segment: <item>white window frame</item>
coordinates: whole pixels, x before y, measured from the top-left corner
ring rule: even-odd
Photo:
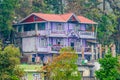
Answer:
[[[80,24],[76,24],[74,28],[74,31],[79,31],[80,29]]]
[[[56,31],[64,31],[64,27],[63,23],[56,23]]]
[[[33,80],[40,80],[41,78],[40,73],[33,73]]]
[[[39,40],[39,46],[42,47],[46,48],[47,46],[47,38],[43,37],[42,36]]]
[[[57,45],[59,41],[61,46],[62,45],[64,44],[64,39],[58,38],[57,40],[56,38],[56,43]]]

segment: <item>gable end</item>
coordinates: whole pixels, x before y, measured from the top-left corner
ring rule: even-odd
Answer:
[[[31,15],[27,17],[22,20],[21,23],[25,23],[34,22],[46,21],[44,19],[37,17],[39,16],[33,15]]]

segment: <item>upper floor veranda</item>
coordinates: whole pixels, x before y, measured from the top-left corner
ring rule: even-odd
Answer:
[[[60,17],[56,15],[53,15],[49,14],[51,15],[45,14],[47,15],[42,14],[42,17],[37,17],[41,14],[37,15],[39,14],[35,15],[35,14],[32,15],[32,14],[30,15],[21,21],[20,22],[20,23],[14,25],[14,27],[16,30],[20,35],[19,37],[37,36],[41,36],[56,37],[69,37],[69,34],[73,34],[73,36],[76,35],[80,38],[90,38],[94,39],[96,38],[97,30],[97,23],[93,22],[93,21],[86,18],[82,16],[76,16],[73,14],[64,14],[61,19]],[[43,16],[47,18],[49,18],[46,20],[45,19],[44,21]],[[65,18],[67,18],[66,22],[65,19]],[[56,19],[52,20],[53,18],[54,18]],[[47,20],[49,19],[51,19],[51,20]],[[65,20],[62,20],[63,19]]]

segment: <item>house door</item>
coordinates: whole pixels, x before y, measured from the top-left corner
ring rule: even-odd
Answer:
[[[74,48],[74,42],[71,42],[71,46],[73,50]]]

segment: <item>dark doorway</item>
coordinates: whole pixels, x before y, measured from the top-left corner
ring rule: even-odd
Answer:
[[[73,50],[74,48],[74,42],[71,42],[71,46]]]

